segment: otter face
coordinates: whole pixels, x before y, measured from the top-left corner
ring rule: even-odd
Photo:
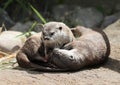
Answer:
[[[52,48],[56,47],[60,48],[61,47],[65,44],[70,42],[72,40],[70,34],[69,36],[69,31],[70,29],[64,24],[60,22],[48,22],[50,23],[46,23],[43,27],[43,38],[47,46],[48,45],[50,47],[54,47]]]
[[[59,35],[57,34],[61,35],[58,33],[60,33],[62,29],[62,27],[50,28],[45,27],[43,31],[43,36],[44,40],[54,40],[56,35],[57,36]]]
[[[52,58],[55,65],[56,65],[60,68],[71,68],[71,67],[75,69],[76,69],[76,66],[78,66],[76,62],[77,62],[77,59],[80,58],[76,55],[76,49],[68,50],[56,48],[53,50],[53,52],[51,56],[51,57],[55,57],[53,58]],[[77,58],[77,57],[78,57],[78,58]]]

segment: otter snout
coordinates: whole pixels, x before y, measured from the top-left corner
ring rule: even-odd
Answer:
[[[44,40],[50,40],[50,37],[48,36],[44,36]]]

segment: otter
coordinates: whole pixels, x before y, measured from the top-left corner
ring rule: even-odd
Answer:
[[[72,32],[71,31],[71,30],[68,26],[61,22],[50,22],[46,23],[43,27],[43,31],[42,29],[43,35],[44,44],[46,49],[45,51],[47,51],[46,54],[47,54],[51,53],[54,48],[61,48],[66,44],[73,41],[74,39],[75,41],[75,38]]]
[[[31,62],[34,62],[36,60],[41,61],[45,61],[44,56],[43,58],[44,54],[44,47],[42,39],[42,32],[40,32],[40,33],[32,35],[32,36],[28,38],[23,46],[18,52],[16,56],[17,61],[20,67],[27,68],[31,68],[32,66],[31,67]],[[40,50],[41,49],[43,50]]]
[[[76,28],[71,29],[74,35],[78,35],[78,33],[80,37],[76,38],[77,39],[67,44],[62,48],[64,49],[56,48],[55,48],[50,56],[51,56],[50,62],[56,66],[57,68],[66,70],[67,71],[73,71],[78,70],[84,67],[91,66],[95,65],[102,64],[106,61],[110,53],[110,44],[108,39],[105,33],[101,30],[102,31],[98,30],[95,30],[87,28],[81,26],[77,26]]]
[[[49,57],[48,54],[51,53],[54,48],[61,48],[66,44],[73,41],[75,39],[73,34],[68,26],[61,22],[49,22],[44,25],[43,24],[42,32],[39,33],[34,35],[27,39],[27,42],[26,40],[25,44],[20,50],[17,54],[16,58],[19,65],[20,66],[24,68],[37,68],[42,70],[46,69],[46,66],[52,66],[53,68],[53,65],[49,64],[48,59],[49,61]],[[47,68],[48,70],[48,67]]]
[[[33,38],[33,39],[38,39],[38,40],[41,39],[41,41],[40,41],[42,44],[40,44],[40,46],[38,46],[38,49],[40,49],[41,51],[38,52],[39,53],[39,55],[42,55],[36,58],[33,55],[30,61],[29,56],[24,57],[24,56],[21,56],[21,51],[18,54],[17,60],[18,60],[19,64],[21,67],[25,67],[26,68],[28,66],[41,71],[74,71],[82,68],[87,66],[97,65],[106,61],[110,53],[110,44],[109,44],[109,41],[105,33],[103,31],[98,31],[80,26],[71,29],[71,31],[65,31],[65,32],[63,31],[63,32],[61,31],[61,25],[58,25],[58,22],[51,22],[52,24],[50,24],[50,22],[47,25],[44,25],[44,29],[43,28],[42,37],[44,38],[42,39],[40,36],[39,38]],[[63,34],[63,32],[66,33],[65,35],[70,35],[68,36],[69,38],[66,39],[62,34]],[[74,34],[76,36],[76,35],[79,35],[79,37],[75,39],[75,37],[73,35]],[[70,28],[62,24],[62,31],[64,26],[67,27],[68,29]],[[60,42],[62,37],[63,38],[63,41],[62,42]],[[29,47],[27,47],[29,51],[30,50]],[[63,42],[64,41],[68,40],[67,42]],[[23,53],[23,55],[25,54],[25,52],[22,52]],[[34,47],[31,47],[32,50]],[[36,60],[34,63],[33,60]],[[46,60],[45,57],[48,59]],[[37,60],[39,61],[36,63]],[[52,30],[53,28],[54,30]],[[59,34],[59,36],[57,34]],[[60,36],[61,38],[59,38]],[[70,41],[69,43],[68,41]],[[42,48],[41,50],[40,48]],[[43,54],[41,54],[42,52]],[[44,64],[42,62],[44,62]],[[22,63],[21,65],[20,63]],[[56,29],[57,29],[57,32]],[[70,40],[67,39],[70,39]],[[30,42],[30,41],[27,41]],[[23,48],[24,48],[24,45]]]

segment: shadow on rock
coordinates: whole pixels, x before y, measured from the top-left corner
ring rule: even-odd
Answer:
[[[17,66],[12,69],[16,70],[25,71],[28,73],[33,74],[41,74],[45,72],[41,71],[37,71],[33,69],[28,69],[22,68],[18,66]]]
[[[94,68],[98,68],[102,66],[100,65],[96,66],[88,67],[86,67],[76,71],[63,71],[65,72],[61,71],[43,71],[32,69],[25,69],[18,66],[12,69],[18,70],[25,71],[28,73],[33,74],[37,74],[50,73],[67,73],[67,74],[81,71],[90,70]],[[103,67],[114,71],[120,73],[120,61],[112,58],[109,58],[107,62],[103,64]]]
[[[112,58],[109,58],[107,63],[102,67],[107,68],[109,69],[117,72],[120,73],[120,61]]]

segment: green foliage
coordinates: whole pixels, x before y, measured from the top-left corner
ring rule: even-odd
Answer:
[[[64,2],[64,0],[57,0],[58,2],[58,4],[63,4]]]
[[[7,0],[4,4],[4,5],[3,9],[7,9],[12,3],[16,3],[20,5],[20,7],[24,9],[24,10],[27,9],[28,9],[28,0]]]
[[[97,6],[97,8],[96,6],[97,10],[103,13],[105,13],[106,10],[101,6]]]
[[[21,7],[22,8],[25,10],[28,10],[29,9],[28,5],[28,1],[26,0],[16,0],[16,1]]]
[[[38,10],[34,8],[30,3],[30,1],[26,0],[8,0],[4,3],[4,7],[2,8],[7,9],[8,8],[10,4],[14,3],[18,3],[23,10],[27,11],[31,9],[33,10],[33,11],[38,17],[42,22],[43,23],[44,23],[45,25],[46,21],[43,17],[40,12],[36,11]]]
[[[31,8],[39,18],[45,25],[46,21],[42,16],[40,13],[41,12],[39,12],[30,4],[29,4]]]
[[[9,5],[15,0],[7,0],[7,2],[5,2],[3,9],[5,9],[9,7]]]
[[[25,36],[24,35],[28,37],[32,35],[31,32],[34,28],[36,26],[37,22],[35,21],[31,26],[28,31],[21,34],[15,37]]]
[[[102,6],[97,6],[97,8],[96,6],[97,10],[104,14],[111,15],[112,13],[112,9],[107,9]]]
[[[42,22],[44,25],[46,22],[46,21],[43,17],[39,11],[38,13],[38,10],[34,8],[32,4],[31,5],[29,0],[6,0],[8,1],[4,2],[4,6],[3,9],[5,9],[10,8],[8,7],[12,4],[16,4],[16,2],[19,6],[19,8],[20,6],[23,10],[28,11],[32,9],[33,11],[38,17]],[[31,36],[31,32],[34,28],[36,26],[37,22],[35,21],[31,26],[28,31],[22,34],[17,36],[18,37],[23,35],[27,36]]]
[[[27,31],[30,32],[34,29],[34,28],[37,23],[36,20],[31,26],[29,30]]]

